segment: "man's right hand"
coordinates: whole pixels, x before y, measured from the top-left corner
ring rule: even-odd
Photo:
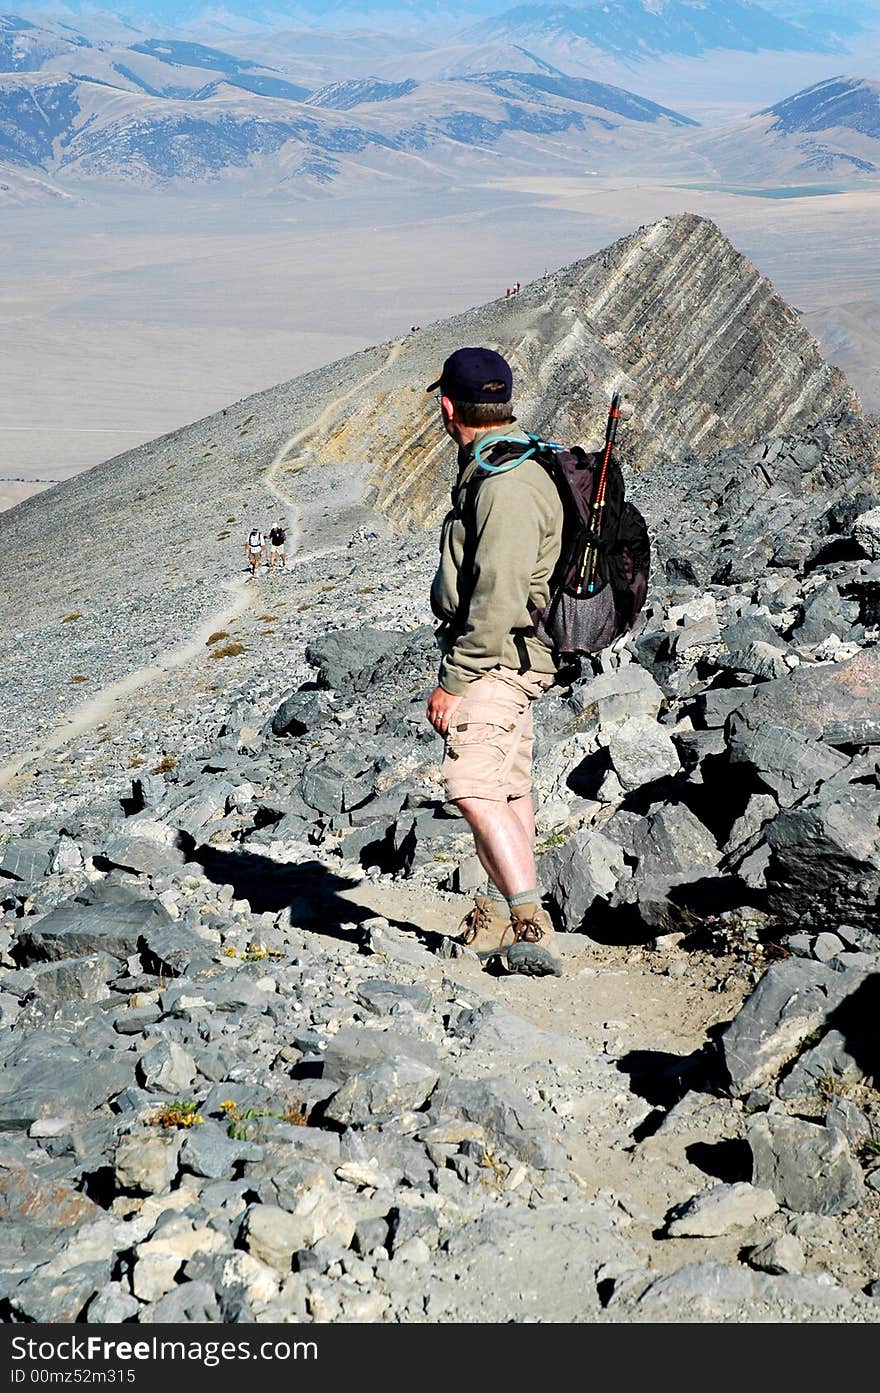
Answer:
[[[428,721],[437,732],[445,737],[451,717],[463,699],[461,695],[455,695],[448,692],[441,686],[437,686],[431,694],[428,700],[426,711]]]

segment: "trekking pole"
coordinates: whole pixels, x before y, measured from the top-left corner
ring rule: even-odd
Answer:
[[[612,395],[606,426],[605,442],[599,476],[590,515],[590,531],[597,538],[601,533],[607,486],[607,473],[618,425],[621,418],[621,394],[617,392]],[[598,557],[596,545],[591,541],[586,547],[579,577],[576,594],[582,594],[585,587],[589,595],[595,588]]]

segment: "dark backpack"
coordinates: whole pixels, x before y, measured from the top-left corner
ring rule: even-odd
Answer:
[[[632,628],[645,602],[650,565],[650,543],[646,522],[637,508],[626,500],[622,471],[612,456],[608,463],[598,525],[594,527],[595,505],[603,455],[574,446],[570,449],[529,435],[526,439],[494,439],[488,442],[490,459],[483,459],[477,450],[478,467],[468,493],[486,477],[512,469],[527,458],[535,458],[554,480],[563,506],[563,532],[559,559],[551,576],[549,601],[545,607],[529,604],[534,634],[558,655],[576,656],[597,654]]]

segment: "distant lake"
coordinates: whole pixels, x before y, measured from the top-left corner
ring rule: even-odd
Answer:
[[[740,196],[776,199],[786,199],[830,196],[848,192],[849,186],[828,184],[796,186],[783,186],[771,188],[738,186],[700,183],[675,186],[696,191],[721,192]]]

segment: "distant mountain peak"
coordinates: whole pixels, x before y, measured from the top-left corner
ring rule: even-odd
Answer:
[[[632,61],[666,57],[697,57],[712,50],[751,51],[842,52],[842,45],[822,27],[812,32],[808,26],[795,23],[748,0],[594,0],[584,4],[521,4],[468,28],[461,37],[465,43],[491,37],[518,40],[540,49],[541,45],[588,44],[599,53]]]
[[[862,78],[835,76],[815,84],[761,111],[757,115],[770,115],[776,118],[771,128],[779,134],[812,133],[842,127],[873,139],[880,139],[880,82]]]
[[[412,79],[406,79],[399,82],[389,82],[369,77],[330,84],[311,95],[304,104],[319,107],[343,111],[365,104],[394,100],[407,96],[418,87],[419,83]]]

